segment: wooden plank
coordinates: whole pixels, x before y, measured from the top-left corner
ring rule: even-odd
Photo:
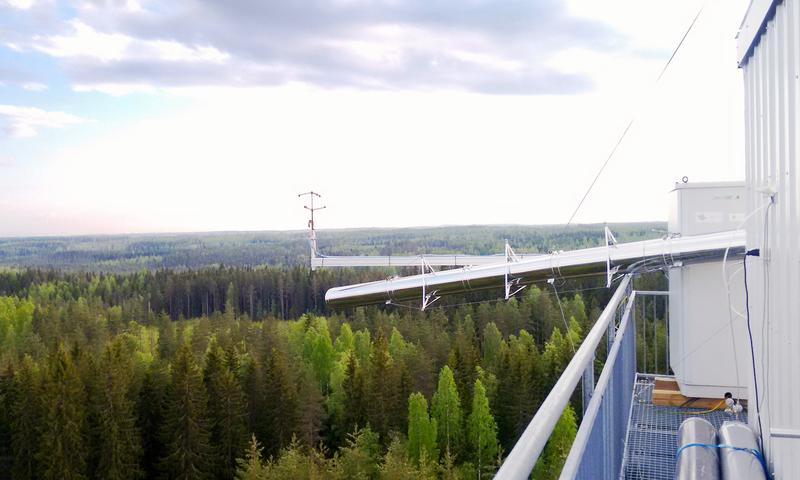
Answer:
[[[658,390],[654,389],[652,393],[652,404],[659,406],[667,406],[691,408],[709,409],[717,407],[724,408],[724,405],[720,405],[720,399],[696,398],[691,398],[683,396],[679,391],[667,390]]]
[[[666,377],[656,377],[655,382],[654,389],[664,391],[674,391],[679,393],[679,388],[677,382],[674,378]]]
[[[720,405],[721,398],[692,398],[682,395],[675,379],[667,377],[656,377],[654,387],[652,394],[652,404],[659,406],[667,406],[691,408],[708,409],[716,408],[724,409],[726,405]],[[741,402],[746,405],[745,401]]]

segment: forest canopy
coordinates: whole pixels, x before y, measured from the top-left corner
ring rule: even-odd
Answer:
[[[139,479],[144,478],[223,479],[332,478],[337,479],[490,478],[536,411],[610,297],[601,280],[586,279],[531,285],[509,301],[498,301],[495,292],[449,298],[434,309],[371,307],[340,311],[326,308],[323,292],[332,286],[384,278],[382,270],[310,270],[299,265],[143,270],[128,273],[29,268],[0,270],[0,479]],[[534,469],[535,478],[557,478],[579,423],[582,407],[578,389]],[[663,277],[639,278],[654,290]],[[601,368],[605,351],[600,346],[596,367]]]

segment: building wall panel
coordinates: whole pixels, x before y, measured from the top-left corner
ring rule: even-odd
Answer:
[[[800,409],[797,402],[800,397],[800,194],[799,144],[800,132],[800,0],[785,0],[774,4],[765,27],[756,38],[750,55],[742,61],[745,87],[746,180],[748,211],[752,214],[747,225],[747,247],[761,249],[761,256],[748,258],[748,284],[755,356],[766,451],[777,478],[797,478],[800,467]],[[751,406],[750,424],[758,429],[758,418]],[[774,203],[770,203],[769,191],[775,191]],[[751,400],[754,384],[751,380]]]

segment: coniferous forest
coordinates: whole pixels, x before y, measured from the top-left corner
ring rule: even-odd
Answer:
[[[0,478],[29,479],[218,479],[354,478],[375,479],[436,478],[490,478],[553,385],[611,294],[599,281],[585,280],[531,286],[509,301],[496,301],[491,291],[479,296],[450,298],[435,309],[370,307],[333,312],[324,306],[324,291],[331,286],[384,278],[386,272],[263,266],[164,270],[112,274],[30,269],[0,271]],[[578,388],[534,470],[533,478],[556,478],[574,437],[582,406]]]

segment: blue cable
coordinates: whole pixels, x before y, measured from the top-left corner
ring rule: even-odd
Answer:
[[[743,261],[743,280],[745,293],[746,313],[746,321],[748,333],[753,373],[755,401],[756,412],[759,429],[759,445],[762,450],[764,449],[763,430],[761,419],[761,410],[759,389],[754,349],[753,338],[751,327],[750,313],[749,294],[747,275],[747,256],[760,256],[760,249],[753,249],[746,252]]]
[[[724,444],[689,443],[680,447],[677,451],[675,456],[677,460],[683,450],[689,447],[702,447],[706,448],[729,449],[736,451],[742,451],[750,453],[757,458],[767,478],[771,478],[766,461],[762,454],[758,449],[742,447]]]

